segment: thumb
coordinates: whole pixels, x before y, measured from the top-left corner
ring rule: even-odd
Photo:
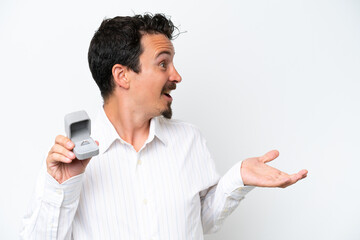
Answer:
[[[261,157],[260,156],[260,160],[264,163],[265,163],[269,162],[273,160],[279,156],[279,152],[277,150],[274,150],[270,151]]]

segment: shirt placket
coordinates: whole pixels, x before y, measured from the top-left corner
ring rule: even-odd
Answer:
[[[141,209],[140,214],[141,214],[143,234],[142,235],[143,239],[157,239],[158,234],[157,231],[158,221],[155,210],[156,204],[154,201],[153,192],[154,194],[153,185],[153,181],[150,177],[151,166],[144,152],[145,151],[141,151],[137,153],[136,168],[135,174],[137,179],[138,187],[138,201],[139,209]]]

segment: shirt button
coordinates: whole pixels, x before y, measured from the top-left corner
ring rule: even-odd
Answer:
[[[138,159],[137,164],[139,165],[143,164],[142,163],[141,159]]]
[[[57,189],[56,192],[58,195],[62,195],[62,190],[61,189]]]
[[[143,204],[146,205],[148,201],[147,201],[146,197],[144,200],[143,198]]]

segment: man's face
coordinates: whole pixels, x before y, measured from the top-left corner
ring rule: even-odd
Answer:
[[[162,115],[167,118],[171,118],[172,114],[171,106],[172,100],[170,93],[170,91],[176,89],[176,83],[181,82],[181,77],[173,65],[174,48],[170,40],[165,35],[159,34],[146,34],[142,36],[141,41],[143,52],[140,56],[140,73],[136,73],[132,71],[128,72],[128,77],[131,79],[130,88],[132,99],[136,105],[140,107],[142,111],[151,117]]]

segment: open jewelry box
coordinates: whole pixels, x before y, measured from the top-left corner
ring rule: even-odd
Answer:
[[[75,145],[73,151],[78,160],[82,160],[90,158],[99,154],[99,149],[95,141],[90,137],[91,133],[91,121],[87,113],[83,110],[81,111],[73,112],[66,115],[64,119],[65,123],[65,131],[68,137]]]

